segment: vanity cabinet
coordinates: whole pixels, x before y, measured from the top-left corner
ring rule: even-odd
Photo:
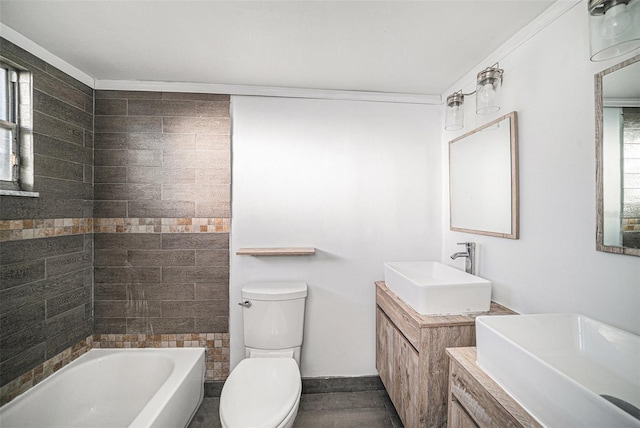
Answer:
[[[434,428],[447,426],[448,382],[449,361],[444,349],[452,347],[467,347],[475,345],[475,317],[481,314],[433,316],[421,315],[405,303],[382,282],[376,282],[376,366],[385,387],[405,427],[409,428],[422,427]],[[481,315],[506,314],[515,314],[508,309],[492,302],[490,312]]]
[[[450,358],[448,406],[449,412],[450,428],[471,428],[475,427],[486,428],[503,427],[526,428],[541,428],[542,426],[476,364],[476,348],[469,347],[465,348],[453,348],[446,351]]]

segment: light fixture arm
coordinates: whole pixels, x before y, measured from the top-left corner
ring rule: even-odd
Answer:
[[[465,93],[459,90],[448,96],[446,100],[447,114],[445,125],[445,130],[454,130],[461,129],[464,125],[464,100],[465,96],[476,95],[476,114],[488,114],[499,110],[500,107],[496,99],[496,95],[502,84],[504,70],[499,68],[499,63],[496,63],[478,73],[477,77],[476,88],[473,92]]]
[[[475,94],[475,91],[471,93],[468,94],[462,93],[462,90],[458,90],[452,94],[447,97],[446,105],[450,107],[463,105],[464,101],[464,96],[469,96]]]

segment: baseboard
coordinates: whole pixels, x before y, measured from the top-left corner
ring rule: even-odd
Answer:
[[[385,389],[379,376],[360,376],[358,377],[337,377],[305,378],[302,379],[302,393],[306,394],[338,392],[353,392],[379,390]],[[204,383],[204,396],[209,398],[214,397],[220,397],[224,381],[208,381]]]
[[[302,394],[338,392],[353,392],[379,390],[385,389],[379,376],[373,376],[345,377],[302,378]]]

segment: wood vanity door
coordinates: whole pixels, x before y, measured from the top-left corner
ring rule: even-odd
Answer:
[[[387,389],[387,391],[391,391],[393,373],[395,365],[393,352],[394,344],[394,327],[383,312],[377,307],[376,318],[376,328],[377,332],[376,349],[376,367],[383,383]]]
[[[418,427],[419,413],[418,403],[420,398],[419,389],[419,358],[418,353],[413,347],[397,329],[394,339],[394,351],[396,351],[395,372],[395,389],[394,393],[401,405],[395,407],[402,409],[399,413],[405,427]]]
[[[405,427],[418,427],[419,373],[419,358],[418,353],[397,328],[393,325],[384,312],[377,308],[376,318],[377,334],[376,357],[376,367],[383,383]]]
[[[478,428],[478,425],[474,421],[467,413],[457,400],[451,400],[449,404],[449,413],[448,428]]]

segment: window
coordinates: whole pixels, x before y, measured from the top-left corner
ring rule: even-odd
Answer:
[[[27,196],[39,196],[33,191],[33,160],[31,126],[31,73],[5,60],[0,57],[0,195]]]
[[[0,180],[7,182],[17,182],[19,169],[19,149],[18,138],[19,126],[17,120],[18,115],[17,106],[19,103],[17,89],[17,72],[3,64],[0,68],[0,93],[2,101],[0,105]]]

